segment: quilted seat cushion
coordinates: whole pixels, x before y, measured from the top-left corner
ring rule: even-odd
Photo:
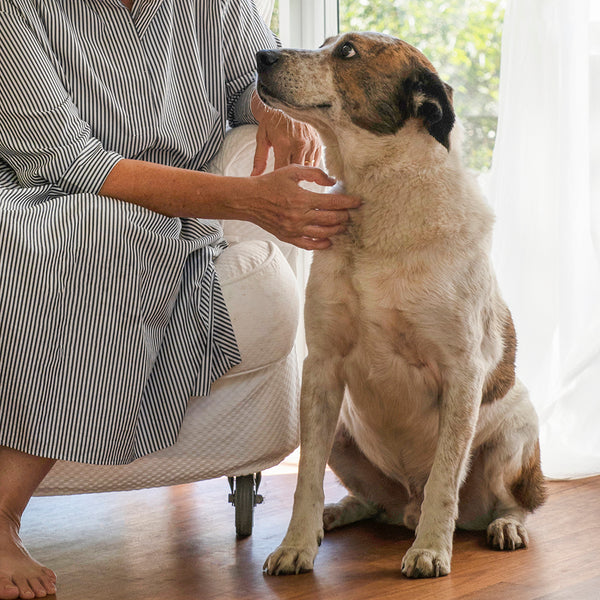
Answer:
[[[242,363],[230,371],[225,377],[251,372],[277,362],[289,354],[294,344],[299,317],[299,297],[296,279],[287,261],[275,243],[269,241],[252,240],[234,243],[216,260],[216,267],[242,357]]]

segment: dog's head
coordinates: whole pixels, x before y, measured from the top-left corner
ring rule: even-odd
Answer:
[[[378,135],[395,134],[411,118],[422,120],[425,130],[449,150],[449,137],[455,121],[451,88],[441,81],[429,60],[413,46],[394,37],[373,33],[350,33],[327,39],[320,49],[314,51],[281,49],[277,50],[264,50],[257,53],[258,92],[265,102],[315,126],[320,130],[341,128],[350,123]]]

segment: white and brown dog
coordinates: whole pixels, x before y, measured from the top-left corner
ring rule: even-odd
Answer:
[[[510,551],[528,545],[525,516],[543,503],[545,493],[540,464],[537,417],[524,386],[515,378],[514,365],[516,341],[511,315],[499,292],[490,259],[493,216],[462,162],[450,88],[441,81],[431,63],[415,48],[395,38],[373,33],[353,33],[328,39],[318,51],[272,50],[258,52],[258,91],[265,102],[317,128],[326,147],[326,166],[348,194],[361,197],[365,203],[353,215],[349,231],[335,238],[331,249],[315,253],[306,296],[306,329],[309,354],[304,364],[301,406],[301,456],[292,519],[282,545],[268,557],[264,569],[273,575],[311,570],[324,531],[371,516],[416,529],[416,539],[404,557],[401,570],[407,577],[431,577],[449,574],[454,528],[486,529],[490,546]],[[324,507],[323,479],[326,461],[351,493],[339,503]]]

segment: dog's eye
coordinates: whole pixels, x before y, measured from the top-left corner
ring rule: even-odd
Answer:
[[[339,55],[344,58],[350,58],[354,57],[357,53],[355,49],[351,43],[347,42],[340,47],[339,51]]]

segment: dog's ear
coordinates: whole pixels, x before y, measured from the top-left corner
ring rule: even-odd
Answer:
[[[405,93],[411,100],[411,116],[422,118],[424,125],[428,131],[435,139],[449,150],[450,148],[449,136],[455,121],[455,115],[452,104],[452,88],[441,80],[437,74],[425,68],[418,68],[405,80]]]

